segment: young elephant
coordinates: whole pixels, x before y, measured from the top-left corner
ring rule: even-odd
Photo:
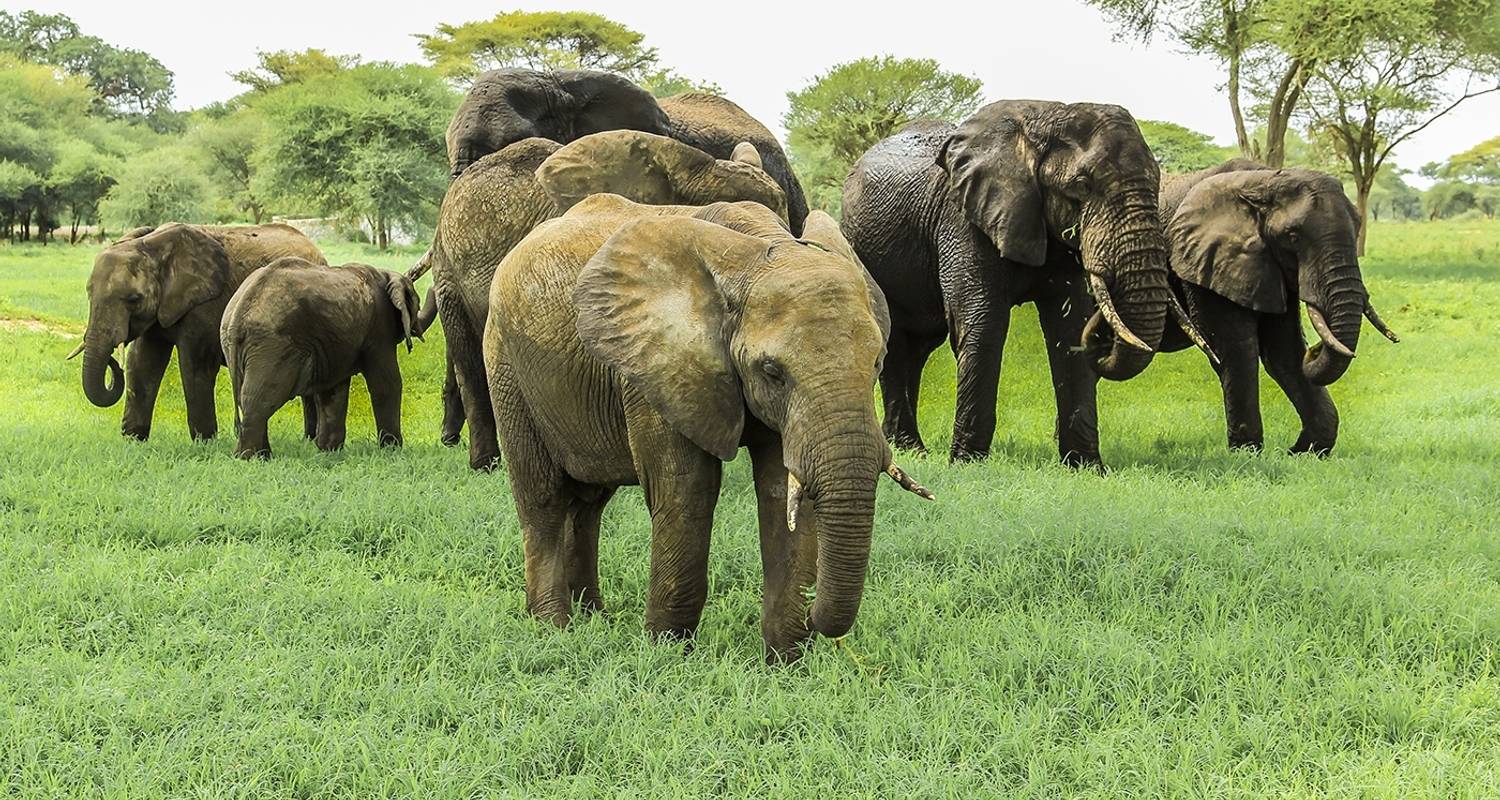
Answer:
[[[1320,172],[1297,169],[1275,170],[1238,158],[1213,169],[1169,179],[1163,187],[1161,213],[1172,242],[1173,290],[1181,295],[1189,315],[1218,358],[1230,446],[1260,450],[1263,442],[1257,358],[1291,401],[1301,419],[1302,431],[1290,451],[1327,455],[1336,444],[1339,416],[1326,386],[1341,378],[1355,356],[1363,316],[1392,341],[1399,341],[1370,306],[1355,254],[1359,219],[1337,178]],[[1309,349],[1304,339],[1297,307],[1300,300],[1320,340]],[[1163,350],[1185,349],[1188,341],[1169,332]]]
[[[294,396],[314,397],[316,402],[316,445],[323,450],[339,449],[344,441],[350,377],[362,373],[368,384],[380,445],[401,445],[400,413],[402,382],[395,349],[403,340],[410,352],[412,337],[422,335],[416,321],[420,300],[408,277],[357,263],[327,268],[299,258],[282,259],[247,279],[230,301],[223,318],[221,336],[231,376],[240,433],[236,454],[239,458],[270,457],[267,424],[271,415]]]
[[[748,164],[716,159],[696,148],[663,136],[631,130],[613,130],[581,137],[564,146],[538,137],[519,141],[470,165],[450,186],[443,203],[433,243],[426,260],[433,272],[435,297],[448,347],[450,388],[445,389],[444,444],[456,444],[465,419],[470,427],[470,467],[487,470],[499,454],[480,350],[480,340],[488,310],[490,283],[498,262],[539,223],[555,217],[592,193],[613,192],[642,203],[703,205],[722,200],[749,200],[763,203],[785,220],[787,199],[765,172]]]
[[[327,263],[314,243],[294,228],[279,224],[237,227],[219,227],[171,223],[157,227],[136,229],[99,252],[88,283],[89,317],[83,343],[73,354],[84,353],[82,380],[85,395],[95,406],[110,407],[125,397],[122,434],[142,441],[149,437],[159,387],[173,350],[177,350],[190,434],[195,439],[213,438],[217,431],[213,392],[218,372],[224,358],[219,339],[220,322],[231,295],[251,273],[284,256],[296,256],[318,264]],[[111,352],[122,343],[131,344],[124,374]],[[312,418],[310,411],[305,418],[310,433]]]
[[[639,483],[644,489],[654,528],[646,625],[655,635],[690,636],[705,604],[710,531],[722,467],[743,445],[750,449],[758,503],[764,578],[762,634],[772,658],[795,658],[814,631],[840,637],[853,625],[864,587],[878,477],[883,471],[914,492],[931,497],[893,464],[875,415],[872,391],[889,325],[885,302],[828,215],[810,214],[802,239],[793,239],[770,212],[754,203],[715,204],[704,208],[641,206],[612,195],[595,195],[532,233],[498,266],[483,352],[525,547],[527,604],[531,613],[560,625],[569,622],[574,597],[589,611],[602,607],[596,566],[600,514],[618,486]]]

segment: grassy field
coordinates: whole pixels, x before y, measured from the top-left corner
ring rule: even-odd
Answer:
[[[995,458],[976,466],[908,456],[904,463],[940,497],[930,505],[883,485],[866,601],[854,632],[838,647],[824,640],[791,669],[762,667],[758,625],[760,572],[747,458],[730,464],[719,508],[709,602],[695,651],[651,643],[642,632],[649,530],[638,490],[625,490],[605,515],[600,568],[611,613],[558,632],[523,614],[521,545],[504,476],[471,474],[462,453],[437,446],[442,336],[404,357],[406,449],[377,450],[367,400],[357,388],[346,451],[328,456],[298,439],[295,407],[273,420],[273,462],[234,462],[228,438],[192,445],[173,369],[149,444],[118,436],[120,409],[93,409],[81,395],[78,363],[62,361],[82,327],[91,248],[0,247],[0,721],[0,797],[270,797],[695,796],[1496,797],[1500,790],[1500,224],[1377,226],[1364,270],[1375,302],[1406,341],[1392,346],[1368,331],[1352,371],[1333,390],[1344,420],[1338,451],[1326,462],[1279,452],[1296,437],[1296,418],[1269,380],[1263,387],[1269,453],[1227,453],[1217,385],[1201,354],[1164,355],[1140,378],[1100,389],[1106,478],[1053,465],[1051,393],[1032,311],[1018,313],[1007,357]],[[952,360],[930,367],[922,423],[935,452],[946,453],[952,416]],[[333,246],[329,257],[404,269],[415,255]],[[229,429],[228,379],[220,377],[219,424]]]

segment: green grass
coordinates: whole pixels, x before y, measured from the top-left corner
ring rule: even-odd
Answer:
[[[274,461],[234,462],[228,440],[189,444],[175,369],[163,391],[152,442],[130,443],[117,435],[120,409],[97,410],[83,401],[69,337],[1,322],[0,398],[0,797],[271,797],[692,796],[1495,797],[1500,787],[1500,225],[1421,224],[1376,227],[1365,269],[1374,299],[1405,343],[1366,336],[1352,372],[1333,389],[1345,421],[1338,450],[1327,462],[1280,453],[1296,436],[1295,416],[1266,381],[1267,454],[1227,453],[1217,385],[1199,354],[1163,355],[1140,379],[1101,388],[1101,425],[1110,475],[1075,474],[1053,464],[1050,393],[1033,312],[1018,312],[1007,357],[996,456],[979,466],[908,457],[904,464],[940,496],[934,505],[883,487],[865,607],[842,648],[821,640],[802,663],[782,670],[760,665],[757,535],[746,458],[729,465],[716,526],[709,603],[694,652],[650,642],[642,631],[649,530],[638,490],[624,490],[605,516],[600,568],[611,613],[558,632],[523,614],[521,546],[504,475],[472,475],[461,453],[436,446],[442,336],[404,357],[406,449],[377,450],[366,398],[353,398],[349,448],[327,456],[298,440],[295,408],[273,420]],[[91,248],[0,248],[0,316],[80,331]],[[952,360],[945,355],[930,368],[922,423],[934,452],[946,452],[952,416]],[[413,257],[339,245],[329,257],[404,269]],[[220,425],[230,422],[228,380],[220,380]]]

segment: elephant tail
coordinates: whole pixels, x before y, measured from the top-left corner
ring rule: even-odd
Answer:
[[[241,410],[241,394],[243,378],[243,366],[240,349],[234,344],[230,336],[222,336],[222,345],[224,352],[226,365],[229,369],[231,384],[234,419],[234,427],[236,438],[240,436],[243,428]]]

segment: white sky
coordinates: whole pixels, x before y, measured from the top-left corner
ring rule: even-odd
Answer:
[[[731,98],[780,134],[786,91],[797,89],[836,63],[874,54],[934,58],[948,69],[982,78],[987,99],[1030,98],[1119,103],[1140,118],[1171,120],[1232,143],[1233,131],[1216,64],[1178,53],[1169,41],[1150,46],[1116,41],[1100,14],[1079,0],[991,0],[975,3],[905,2],[920,13],[886,12],[884,3],[763,0],[744,4],[638,0],[520,0],[488,4],[471,0],[416,0],[412,2],[323,3],[312,0],[257,0],[253,3],[187,2],[168,0],[36,0],[20,3],[4,0],[6,9],[32,8],[69,14],[89,34],[153,54],[176,73],[178,107],[196,107],[241,91],[226,73],[254,65],[256,50],[319,48],[372,60],[421,61],[413,34],[431,32],[438,23],[483,19],[510,8],[596,11],[642,32],[667,64],[689,76],[717,82]],[[1490,95],[1470,101],[1402,146],[1394,157],[1409,169],[1441,159],[1500,133],[1500,96]]]

